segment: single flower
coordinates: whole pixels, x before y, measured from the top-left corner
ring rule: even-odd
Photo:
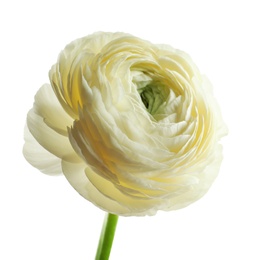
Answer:
[[[49,75],[51,84],[44,84],[36,94],[34,106],[28,113],[25,134],[24,157],[34,166],[45,173],[54,175],[63,173],[71,185],[85,198],[104,210],[113,214],[126,216],[145,215],[153,215],[159,210],[173,210],[185,207],[203,196],[210,187],[218,173],[222,158],[222,150],[219,140],[227,132],[218,107],[212,93],[211,84],[200,72],[189,56],[185,53],[166,45],[155,45],[149,42],[124,33],[97,33],[72,41],[60,54],[57,62],[51,69]]]

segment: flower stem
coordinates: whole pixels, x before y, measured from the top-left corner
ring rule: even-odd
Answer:
[[[112,245],[115,233],[115,231],[118,219],[118,216],[110,213],[107,213],[105,217],[105,220],[102,229],[98,246],[95,260],[108,260],[110,255]]]

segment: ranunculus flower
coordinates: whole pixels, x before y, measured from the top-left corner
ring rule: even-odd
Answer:
[[[78,39],[66,46],[59,56],[58,61],[51,69],[49,74],[51,85],[45,83],[36,94],[34,106],[28,113],[25,137],[24,155],[31,164],[47,174],[58,174],[63,173],[71,185],[85,198],[104,210],[114,214],[127,216],[136,215],[153,215],[159,210],[172,210],[184,207],[197,200],[207,192],[218,173],[222,157],[222,150],[219,141],[226,131],[209,82],[199,71],[189,56],[185,53],[166,45],[155,45],[147,41],[122,33],[97,33],[86,37]]]

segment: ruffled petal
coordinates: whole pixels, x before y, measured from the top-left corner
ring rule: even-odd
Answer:
[[[64,110],[58,100],[52,88],[49,84],[45,84],[40,88],[35,97],[34,109],[34,113],[41,117],[45,123],[46,124],[55,131],[59,134],[66,136],[68,135],[67,128],[71,126],[73,122],[73,118],[70,117]]]
[[[73,163],[65,161],[62,161],[62,166],[63,172],[65,176],[74,189],[75,188],[78,193],[86,199],[90,201],[97,206],[102,209],[108,212],[117,213],[120,215],[131,215],[131,211],[126,207],[121,205],[116,201],[106,196],[99,191],[90,181],[87,176],[85,172],[87,168],[86,164],[80,161],[77,163]],[[104,188],[109,188],[108,186]]]
[[[29,131],[39,144],[50,153],[59,158],[66,160],[72,161],[75,153],[69,141],[67,132],[67,128],[72,124],[73,120],[67,115],[58,102],[54,93],[49,85],[44,85],[38,92],[35,98],[35,102],[33,108],[28,112],[27,121],[27,126]]]
[[[23,152],[24,156],[29,163],[41,171],[46,174],[53,175],[58,175],[62,174],[61,161],[61,159],[55,156],[42,147],[36,140],[29,131],[27,126],[25,126],[24,134],[25,142],[23,149]]]

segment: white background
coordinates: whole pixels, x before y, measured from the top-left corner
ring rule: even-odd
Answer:
[[[65,45],[76,38],[98,31],[123,31],[156,43],[167,43],[190,54],[202,72],[208,75],[214,86],[215,94],[221,106],[224,118],[229,128],[229,135],[223,139],[224,151],[224,159],[219,176],[209,192],[199,201],[184,209],[172,212],[161,212],[153,217],[140,217],[120,218],[112,251],[111,259],[140,260],[151,259],[194,260],[250,259],[259,260],[264,259],[264,215],[263,211],[264,201],[264,138],[264,92],[264,42],[263,38],[264,28],[263,8],[261,0],[240,1],[230,0],[215,1],[195,0],[174,1],[114,0],[102,1],[98,0],[48,1],[9,1],[0,3],[0,76],[1,133],[0,232],[0,259],[54,260],[67,259],[81,260],[93,259],[97,245],[104,213],[78,195],[63,177],[48,177],[29,165],[22,156],[23,130],[27,111],[32,107],[34,94],[42,84],[48,82],[48,71]]]

